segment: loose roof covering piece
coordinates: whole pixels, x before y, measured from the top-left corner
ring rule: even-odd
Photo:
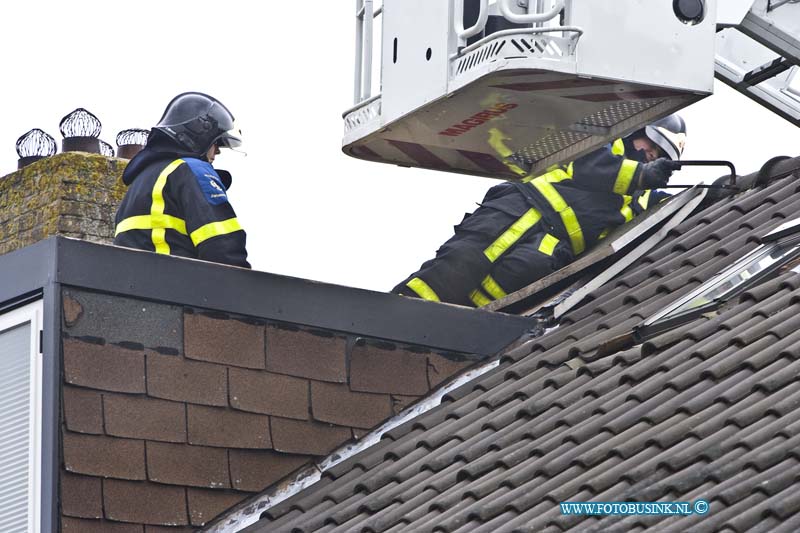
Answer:
[[[321,482],[270,509],[247,532],[441,531],[463,533],[526,531],[800,531],[800,274],[789,270],[744,292],[710,316],[703,316],[635,346],[610,343],[757,247],[762,237],[800,212],[800,183],[791,177],[713,204],[671,231],[664,243],[645,256],[635,268],[591,294],[588,303],[565,314],[560,328],[504,354],[498,368],[446,395],[441,406],[389,432],[379,444],[324,473]],[[703,498],[711,504],[707,515],[569,516],[561,513],[560,501],[692,502]]]

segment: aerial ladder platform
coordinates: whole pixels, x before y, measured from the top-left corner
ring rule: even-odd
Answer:
[[[344,113],[343,152],[363,160],[513,180],[575,158],[713,94],[714,75],[798,126],[798,43],[800,16],[798,0],[382,0],[356,0],[356,62],[353,106]]]
[[[800,0],[730,0],[725,13],[721,12],[718,27],[715,67],[716,77],[741,93],[800,127]]]

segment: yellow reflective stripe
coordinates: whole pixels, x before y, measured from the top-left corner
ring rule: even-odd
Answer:
[[[209,223],[199,228],[191,233],[190,237],[194,245],[198,246],[203,242],[213,237],[232,233],[243,229],[236,218],[231,218],[231,219]]]
[[[184,235],[188,235],[186,228],[185,221],[176,217],[162,214],[163,215],[143,215],[126,218],[117,225],[115,232],[115,236],[127,231],[134,230],[167,229],[173,229]]]
[[[614,185],[613,192],[620,195],[628,193],[633,178],[638,167],[638,163],[628,159],[624,159]],[[612,154],[619,156],[625,156],[625,147],[622,139],[617,139],[612,145]]]
[[[585,250],[585,242],[581,227],[574,211],[566,202],[560,194],[545,176],[534,179],[531,183],[551,205],[560,216],[569,236],[575,256],[581,253]]]
[[[155,248],[155,252],[159,254],[163,254],[168,255],[170,252],[170,248],[168,244],[165,239],[166,233],[166,229],[160,228],[154,228],[151,233],[151,239],[153,244]]]
[[[623,195],[628,193],[637,169],[638,169],[638,163],[632,160],[624,159],[614,185],[613,192],[620,195]]]
[[[541,219],[541,215],[537,210],[532,208],[523,215],[484,251],[485,256],[493,263],[504,253],[532,227]]]
[[[181,159],[177,159],[164,168],[164,169],[158,177],[153,188],[152,193],[151,216],[164,215],[165,205],[163,194],[163,190],[166,184],[168,176],[179,166],[185,162]],[[155,248],[155,253],[166,254],[170,254],[170,248],[165,239],[166,232],[165,228],[154,228],[151,235],[151,239]]]
[[[515,153],[504,142],[509,139],[498,128],[491,128],[489,131],[489,138],[488,142],[490,146],[496,153],[502,157],[502,161],[506,166],[510,170],[516,174],[522,176],[527,176],[528,172],[524,170],[512,162],[507,160]]]
[[[633,211],[630,205],[632,201],[632,197],[627,195],[623,197],[623,205],[620,211],[624,218],[626,222],[630,222],[633,219],[634,215]]]
[[[482,307],[487,305],[491,303],[491,300],[487,297],[479,290],[476,289],[470,293],[469,297],[472,302],[478,307]]]
[[[607,237],[609,233],[609,229],[604,229],[604,231],[600,234],[598,238],[601,240]]]
[[[157,215],[164,214],[165,206],[163,195],[163,190],[166,184],[168,176],[179,166],[185,162],[181,159],[176,159],[165,168],[158,177],[153,187],[152,196],[151,215]]]
[[[507,294],[497,282],[497,281],[489,275],[482,281],[482,286],[488,295],[495,299],[501,299],[507,296]]]
[[[417,295],[426,300],[439,302],[441,300],[436,293],[426,282],[419,278],[414,278],[405,284],[417,294]]]
[[[522,180],[523,183],[527,183],[536,180],[544,180],[549,183],[557,183],[568,179],[572,179],[573,171],[573,163],[571,163],[565,168],[557,168],[537,177],[530,176]]]
[[[639,197],[638,202],[642,209],[645,210],[648,208],[649,200],[650,195],[652,191],[651,190],[647,190]]]
[[[552,256],[554,252],[555,248],[560,241],[557,237],[556,237],[547,233],[542,240],[538,249],[543,254]]]

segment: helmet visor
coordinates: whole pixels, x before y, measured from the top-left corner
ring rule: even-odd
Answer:
[[[242,137],[241,130],[236,122],[234,122],[233,127],[220,135],[215,142],[220,148],[239,148],[242,144]]]
[[[682,132],[675,133],[664,127],[649,125],[645,129],[645,133],[650,140],[660,147],[671,160],[676,161],[680,160],[682,154],[686,143],[686,134]]]

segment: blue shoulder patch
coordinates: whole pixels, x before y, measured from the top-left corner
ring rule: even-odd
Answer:
[[[224,186],[219,176],[210,163],[198,159],[190,158],[183,158],[194,174],[207,201],[212,205],[219,205],[228,201]]]

